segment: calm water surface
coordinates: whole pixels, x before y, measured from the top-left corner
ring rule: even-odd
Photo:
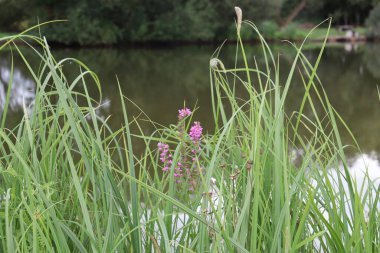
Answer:
[[[103,116],[112,115],[110,124],[116,128],[121,125],[121,106],[118,95],[118,89],[116,79],[117,75],[125,95],[140,107],[153,120],[162,124],[168,124],[175,123],[176,119],[177,109],[183,106],[184,102],[192,108],[196,105],[200,108],[195,115],[195,119],[200,121],[207,127],[211,128],[210,85],[208,64],[215,47],[209,46],[180,46],[182,47],[146,49],[142,48],[112,49],[53,49],[53,53],[57,59],[72,57],[80,59],[99,75],[102,85],[104,107],[99,111]],[[380,44],[364,44],[355,46],[347,45],[329,46],[325,51],[318,73],[332,104],[351,128],[367,158],[379,168],[380,140],[380,104],[377,88],[380,83]],[[11,94],[11,106],[12,116],[8,119],[16,124],[23,100],[32,101],[34,96],[34,84],[28,75],[26,68],[19,59],[15,59],[14,82],[14,87]],[[7,88],[5,84],[9,77],[9,53],[1,53],[0,58],[0,110],[2,110]],[[304,90],[302,83],[295,80],[289,93],[288,108],[290,112],[296,108]],[[285,49],[274,49],[281,53],[281,69],[285,75],[295,53],[284,45]],[[225,46],[220,56],[226,66],[233,67],[234,51],[233,46]],[[318,57],[318,49],[311,49],[304,52],[312,62]],[[257,56],[258,62],[261,58],[256,46],[252,46],[248,53],[250,57]],[[138,116],[139,110],[130,103],[128,108],[132,114]],[[343,143],[348,144],[352,143],[348,135],[343,133]],[[70,63],[66,67],[74,78],[77,70],[70,71]],[[352,156],[353,164],[358,156]],[[32,55],[32,52],[26,52],[26,56]],[[92,95],[97,96],[95,88]],[[146,128],[148,134],[152,129]],[[35,65],[39,66],[36,59]]]

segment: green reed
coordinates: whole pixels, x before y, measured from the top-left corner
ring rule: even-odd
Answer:
[[[380,250],[379,190],[368,177],[369,189],[364,192],[351,177],[339,131],[349,129],[330,103],[316,72],[326,44],[322,45],[318,59],[311,63],[302,52],[303,45],[292,45],[296,53],[290,70],[284,74],[279,68],[279,57],[275,56],[255,25],[249,21],[240,22],[238,22],[235,66],[225,66],[217,54],[210,60],[210,81],[215,131],[202,136],[200,157],[205,172],[199,173],[198,187],[193,191],[178,187],[174,174],[174,164],[181,160],[182,145],[186,137],[180,138],[176,126],[160,126],[150,121],[157,129],[150,135],[145,135],[140,121],[127,115],[127,100],[119,89],[124,122],[120,129],[111,129],[107,121],[96,113],[101,104],[101,84],[97,76],[80,60],[69,58],[58,61],[54,59],[46,40],[25,33],[5,38],[0,50],[11,46],[12,53],[22,58],[36,85],[36,97],[32,106],[24,106],[24,115],[19,124],[11,129],[6,129],[7,118],[11,117],[8,107],[12,78],[7,85],[8,89],[0,133],[0,247],[2,252],[326,252],[376,252]],[[247,55],[240,33],[241,25],[259,34],[264,64],[260,64],[251,55]],[[289,115],[285,110],[288,92],[296,74],[300,75],[305,88],[299,109]],[[173,162],[170,170],[163,173],[157,148],[157,142],[170,143]],[[23,53],[24,48],[20,43],[33,49],[40,60],[40,66],[31,66]],[[73,80],[67,80],[63,66],[68,63],[76,64],[81,73]],[[290,154],[295,150],[302,150],[303,154],[297,165]],[[140,153],[133,147],[137,140],[144,143],[144,150]],[[89,97],[88,89],[99,89],[99,98]],[[308,116],[303,112],[306,108],[313,113]],[[132,133],[131,124],[138,131]]]

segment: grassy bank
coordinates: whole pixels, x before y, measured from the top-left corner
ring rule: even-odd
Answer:
[[[314,40],[318,40],[323,41],[327,32],[328,28],[318,28],[310,35],[310,39]],[[338,30],[338,28],[332,28],[331,30],[330,28],[329,35],[331,37],[344,37],[346,33],[346,32]],[[358,27],[354,29],[360,36],[364,36],[364,38],[367,34],[367,29],[364,27]],[[301,40],[305,38],[309,32],[311,30],[303,28],[301,29],[300,30],[299,39]]]
[[[328,29],[329,28],[318,27],[314,29],[312,33],[308,35],[310,29],[302,27],[302,25],[293,23],[290,24],[286,27],[281,29],[273,22],[264,22],[264,24],[260,25],[259,29],[261,33],[268,41],[275,42],[279,42],[285,40],[302,42],[307,35],[309,40],[315,42],[323,42]],[[116,45],[130,45],[138,47],[145,46],[183,45],[204,44],[215,44],[220,42],[213,40],[180,40],[160,41],[150,40],[148,41],[125,41]],[[245,41],[253,41],[260,42],[260,38],[247,27],[243,32],[242,39]],[[341,31],[336,28],[329,29],[329,38],[344,38],[345,32]],[[367,29],[364,27],[358,27],[354,29],[360,36],[365,38],[367,35]],[[228,43],[233,43],[236,39],[234,32],[228,35]],[[15,35],[14,33],[4,32],[0,31],[0,38],[8,36]],[[94,47],[105,47],[113,45],[111,44],[103,44],[99,42],[92,45]],[[76,47],[82,47],[77,44],[66,45],[61,43],[56,43],[57,46],[65,47],[69,46]],[[91,45],[86,46],[91,48]]]
[[[303,41],[306,36],[308,36],[308,40],[314,41],[318,41],[323,42],[328,30],[329,30],[329,38],[332,39],[336,38],[345,39],[346,32],[338,28],[340,27],[333,27],[330,29],[324,25],[321,25],[313,29],[313,31],[310,35],[309,33],[312,27],[308,24],[291,23],[285,27],[279,27],[275,22],[269,21],[265,21],[258,27],[260,31],[267,40],[272,40],[277,41],[282,40],[299,41]],[[355,27],[354,30],[358,35],[362,39],[366,38],[368,32],[365,27]],[[251,36],[257,37],[257,35],[250,33],[248,28],[246,28],[247,34],[243,28],[243,38]]]
[[[266,59],[266,65],[260,68],[253,57],[246,55],[240,35],[240,22],[238,22],[235,66],[225,66],[218,56],[219,48],[210,61],[210,83],[213,114],[209,119],[215,122],[215,129],[206,134],[201,127],[202,122],[196,122],[198,108],[179,108],[178,121],[169,126],[155,124],[156,130],[149,136],[140,128],[139,121],[129,115],[126,97],[119,90],[124,124],[118,129],[111,129],[104,118],[97,114],[97,108],[101,106],[101,97],[93,98],[88,95],[88,89],[101,89],[101,85],[96,75],[79,60],[67,58],[57,62],[51,53],[47,42],[36,37],[16,36],[1,47],[12,46],[14,54],[22,57],[36,83],[36,97],[34,103],[24,107],[24,117],[15,129],[4,128],[9,117],[7,96],[1,120],[0,137],[0,194],[0,247],[3,252],[315,252],[376,252],[380,250],[379,190],[368,178],[369,188],[366,192],[352,180],[339,131],[344,123],[329,102],[317,75],[317,68],[323,53],[325,41],[316,62],[309,62],[302,52],[302,45],[293,47],[296,53],[290,72],[284,73],[279,68],[277,56],[273,55],[264,39],[260,37],[262,51],[257,55]],[[302,75],[305,91],[298,110],[289,116],[285,112],[288,90],[295,75]],[[41,60],[41,66],[31,66],[23,55],[23,48],[12,42],[22,39],[32,40],[40,47],[34,47]],[[77,64],[82,73],[74,80],[66,79],[64,65]],[[255,25],[248,21],[241,24],[260,36]],[[135,141],[144,142],[145,149],[141,152],[134,150]],[[297,162],[290,154],[302,152]],[[323,113],[317,113],[316,106],[323,107]],[[312,111],[312,116],[306,117],[304,110]],[[279,80],[284,74],[287,78],[283,84]],[[142,131],[131,133],[132,126]],[[11,90],[11,79],[6,89]]]

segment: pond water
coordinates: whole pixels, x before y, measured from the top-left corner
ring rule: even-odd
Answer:
[[[183,106],[185,100],[189,107],[199,107],[194,117],[207,127],[211,127],[211,112],[209,72],[209,60],[216,47],[212,46],[180,46],[168,48],[61,49],[53,49],[53,53],[57,59],[72,57],[80,59],[99,75],[102,84],[103,100],[104,105],[100,112],[104,115],[112,115],[110,124],[116,128],[121,125],[121,107],[116,79],[117,75],[124,93],[131,100],[156,122],[167,125],[176,122],[177,109]],[[380,103],[377,88],[380,83],[380,44],[347,45],[341,44],[326,47],[318,73],[332,104],[350,127],[367,158],[378,165],[380,150]],[[33,101],[34,91],[34,85],[20,59],[15,59],[14,80],[14,86],[11,95],[11,102],[10,109],[13,115],[8,119],[15,125],[19,117],[24,97],[28,101]],[[9,53],[3,52],[0,59],[0,111],[2,109],[6,94],[6,81],[9,77]],[[295,81],[289,94],[289,108],[296,108],[292,101],[298,101],[304,90],[302,83]],[[288,46],[286,50],[276,49],[281,53],[282,69],[285,75],[295,53]],[[224,46],[220,58],[224,60],[226,67],[233,66],[234,46]],[[306,56],[313,62],[317,57],[319,49],[310,49],[305,51]],[[131,104],[128,104],[131,114],[138,115],[140,111]],[[258,50],[257,46],[252,46],[247,55],[252,57]],[[352,143],[348,135],[343,133],[343,142],[347,144]],[[362,156],[352,156],[353,163]],[[93,90],[93,96],[99,95]],[[25,52],[27,56],[33,52]],[[147,133],[152,129],[147,128]]]

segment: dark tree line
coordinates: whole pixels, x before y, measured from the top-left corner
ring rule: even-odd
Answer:
[[[77,43],[82,44],[109,44],[130,41],[206,41],[223,39],[234,33],[234,13],[233,8],[236,4],[243,9],[245,18],[249,19],[258,24],[268,20],[277,23],[278,27],[285,27],[293,21],[316,23],[330,16],[334,17],[334,23],[339,24],[348,24],[361,25],[365,23],[369,14],[379,2],[378,0],[68,0],[64,1],[52,0],[0,0],[0,31],[19,31],[39,22],[61,19],[68,20],[68,22],[56,23],[43,28],[42,32],[52,40],[67,44]]]

